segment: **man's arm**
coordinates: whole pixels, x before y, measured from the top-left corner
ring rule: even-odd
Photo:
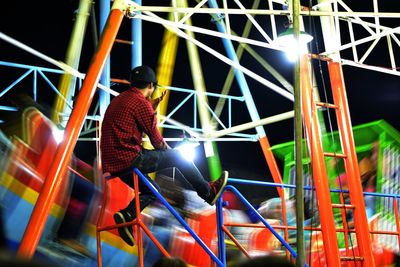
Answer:
[[[153,147],[157,149],[168,149],[169,147],[162,136],[157,127],[157,122],[154,109],[152,107],[150,101],[143,101],[138,105],[137,110],[138,111],[137,116],[137,121],[139,125],[143,130],[145,134],[147,134]]]
[[[158,107],[159,104],[163,99],[166,94],[167,91],[165,89],[158,98],[152,99],[150,101],[154,110]]]

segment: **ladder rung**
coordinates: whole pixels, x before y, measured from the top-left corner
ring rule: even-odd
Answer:
[[[342,262],[343,261],[362,261],[365,259],[362,257],[357,256],[353,257],[349,256],[345,256],[340,258]]]
[[[324,152],[324,155],[330,157],[346,158],[346,155],[342,154],[335,153],[329,152]]]
[[[332,59],[327,56],[318,54],[311,53],[309,54],[308,54],[311,59],[317,59],[323,61],[332,61]]]
[[[337,105],[323,102],[316,102],[315,104],[318,106],[322,107],[331,108],[338,109],[339,107]]]
[[[130,84],[130,82],[126,80],[123,79],[111,78],[111,82],[115,83],[126,84]]]
[[[332,207],[335,208],[343,208],[354,209],[355,207],[354,205],[346,204],[332,204]]]
[[[121,43],[124,44],[133,45],[133,41],[119,39],[115,39],[116,44],[117,43]]]

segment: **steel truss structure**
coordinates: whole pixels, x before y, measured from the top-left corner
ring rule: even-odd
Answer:
[[[271,168],[268,152],[269,146],[263,126],[272,123],[292,118],[294,114],[292,110],[260,119],[259,109],[253,98],[250,84],[255,83],[258,88],[270,90],[282,97],[283,101],[294,101],[293,87],[289,81],[264,59],[264,55],[271,53],[281,53],[286,49],[277,45],[276,41],[285,23],[290,27],[293,20],[293,8],[291,2],[269,0],[262,3],[256,0],[251,3],[237,0],[229,1],[203,0],[199,1],[173,0],[170,5],[160,6],[139,4],[133,1],[116,0],[111,10],[108,23],[121,23],[122,15],[132,20],[132,24],[146,22],[166,29],[168,33],[186,41],[195,90],[182,88],[170,83],[163,86],[171,93],[183,93],[188,95],[175,108],[161,116],[160,126],[171,129],[185,130],[195,138],[204,141],[259,141]],[[373,0],[362,6],[355,6],[354,1],[326,0],[310,6],[303,6],[300,15],[302,19],[302,30],[313,34],[315,42],[323,42],[323,48],[319,45],[316,52],[310,47],[313,58],[330,61],[338,64],[399,76],[396,55],[400,52],[399,27],[400,12],[386,12],[387,4],[382,11],[379,0]],[[107,84],[98,84],[99,72],[111,65],[103,60],[112,50],[108,40],[115,40],[118,28],[114,27],[104,28],[103,45],[94,58],[94,66],[85,75],[73,67],[55,60],[0,32],[0,38],[55,65],[64,72],[83,80],[78,99],[62,95],[43,72],[61,72],[30,66],[24,66],[2,61],[1,65],[12,68],[19,67],[28,70],[1,90],[0,97],[7,95],[19,82],[32,73],[36,79],[38,74],[44,79],[49,87],[59,95],[67,107],[56,112],[67,120],[66,135],[71,138],[61,145],[54,161],[61,166],[59,169],[53,168],[49,171],[48,178],[60,178],[65,160],[72,152],[71,144],[80,136],[81,140],[98,140],[96,136],[86,137],[99,129],[92,121],[101,121],[102,114],[109,103],[110,95],[118,94]],[[215,93],[206,89],[207,80],[202,75],[200,49],[224,64],[229,71],[223,89]],[[34,224],[23,241],[20,250],[22,255],[31,255],[38,241],[37,233],[42,231],[43,225]],[[33,221],[48,213],[49,207],[47,203],[51,204],[57,191],[45,185],[43,191],[49,194],[38,201],[41,210],[33,215]],[[243,102],[251,120],[243,124],[235,124],[235,114],[230,107],[233,101]],[[193,119],[183,122],[173,119],[181,107],[190,101],[193,106]],[[132,65],[141,64],[141,47],[149,37],[133,41],[132,52]],[[99,89],[99,99],[90,110],[93,114],[88,114],[89,106],[82,99],[92,102],[94,93],[91,87]],[[235,77],[241,94],[230,92]],[[257,62],[269,75],[263,74],[253,67]],[[16,108],[0,104],[2,111],[12,111]],[[209,100],[213,97],[218,98],[216,106],[210,105]],[[144,26],[140,29],[144,36],[151,35]],[[223,113],[222,109],[228,101],[228,111]],[[79,131],[82,127],[81,120],[86,121],[84,131]],[[275,182],[280,180],[279,174],[273,174]],[[255,134],[242,133],[255,128]],[[373,55],[377,53],[384,55],[377,60]],[[318,95],[318,85],[313,85],[314,90]],[[222,41],[223,47],[215,41],[215,39]],[[241,60],[246,55],[251,61]],[[198,116],[202,126],[198,128]],[[34,83],[34,96],[37,91]],[[317,26],[315,18],[320,19]],[[367,7],[370,11],[362,11]]]
[[[178,1],[173,1],[170,5],[158,6],[139,5],[132,1],[128,5],[127,16],[135,20],[140,20],[153,23],[165,28],[182,38],[187,40],[229,66],[241,72],[268,90],[272,90],[286,99],[293,100],[292,91],[292,85],[257,52],[256,48],[265,48],[270,53],[285,50],[274,43],[285,21],[291,21],[291,8],[290,3],[283,1],[274,1],[270,0],[265,3],[256,0],[250,5],[239,0],[231,1],[222,1],[221,7],[212,7],[212,1],[202,1],[195,3],[185,3],[193,6],[186,6]],[[400,12],[391,12],[387,9],[380,10],[380,1],[372,0],[361,7],[352,7],[351,1],[322,1],[310,7],[303,7],[300,14],[304,22],[310,17],[320,17],[323,36],[314,36],[315,39],[325,40],[325,46],[323,50],[319,51],[317,56],[324,57],[331,57],[346,65],[399,76],[395,55],[399,53],[400,42],[398,36],[400,30],[397,22],[400,16]],[[254,70],[248,65],[242,65],[239,60],[235,61],[225,56],[223,51],[210,45],[207,39],[224,39],[229,40],[238,45],[238,52],[247,53],[270,73],[273,78],[265,78]],[[0,34],[2,39],[36,55],[78,78],[83,78],[84,74],[61,62],[52,59],[30,47],[26,44],[22,44],[6,35]],[[275,116],[268,118],[264,118],[263,122],[253,121],[242,126],[228,122],[221,124],[233,126],[237,132],[267,123],[274,122],[292,117],[291,110],[281,116]],[[217,20],[219,16],[225,20],[226,32],[216,31],[213,22],[205,26],[203,16],[210,16]],[[96,140],[86,135],[93,131],[93,123],[87,122],[81,140]],[[9,87],[3,88],[0,96],[4,95],[23,78],[22,74],[15,82],[10,81]],[[99,89],[103,90],[108,94],[118,94],[106,85],[100,85]],[[232,82],[232,78],[221,91],[221,95],[226,95]],[[374,59],[370,59],[375,52],[386,56],[381,57],[379,63]],[[239,35],[242,26],[241,22],[245,23],[250,30]],[[98,119],[98,107],[94,114],[87,116],[89,120]],[[226,129],[211,135],[220,137],[225,134]],[[2,66],[17,67],[12,63],[2,62]],[[311,25],[305,25],[305,32],[312,32]],[[165,18],[165,14],[172,14],[174,19],[170,20]],[[8,110],[14,108],[4,105],[1,110]],[[254,136],[248,136],[248,141],[254,141]],[[51,90],[56,90],[54,83],[50,86]],[[237,97],[226,96],[230,99],[237,99]],[[142,28],[145,36],[147,28]],[[219,115],[217,109],[213,116]],[[364,11],[369,5],[371,10]],[[202,36],[197,39],[194,34]],[[193,131],[199,131],[194,126]],[[166,118],[173,118],[167,114]],[[74,106],[71,101],[70,107]],[[212,115],[212,108],[209,108]],[[197,20],[200,24],[196,25]]]

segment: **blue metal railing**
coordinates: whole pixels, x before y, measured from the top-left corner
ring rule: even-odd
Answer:
[[[236,188],[228,184],[223,190],[222,194],[227,190],[233,192],[242,202],[246,207],[254,213],[254,214],[263,224],[282,244],[285,248],[289,251],[293,258],[297,258],[297,253],[285,240],[259,213]],[[220,198],[217,203],[218,229],[218,244],[220,256],[224,260],[226,255],[225,250],[225,246],[223,240],[222,230],[223,222],[223,212],[222,208],[223,204]],[[304,266],[308,266],[307,264]]]
[[[32,92],[33,98],[36,102],[38,94],[39,78],[45,82],[46,87],[40,88],[42,94],[48,95],[48,88],[55,94],[61,97],[71,110],[73,107],[73,103],[67,103],[65,98],[61,94],[55,84],[58,82],[59,78],[64,72],[63,70],[29,65],[2,61],[0,59],[0,66],[4,66],[9,68],[21,70],[21,74],[11,81],[4,81],[10,83],[5,87],[0,89],[0,99],[7,93],[22,82],[26,81],[28,77],[33,77],[29,94]],[[193,114],[191,122],[185,123],[194,131],[200,132],[202,129],[198,128],[197,111],[197,93],[195,90],[168,86],[162,86],[166,89],[176,93],[181,93],[185,95],[182,101],[171,111],[164,117],[167,119],[175,115],[186,105],[192,105],[192,112]],[[233,116],[231,107],[233,102],[244,102],[245,100],[243,96],[233,96],[220,94],[216,93],[206,92],[207,97],[212,98],[224,98],[228,100],[228,108],[227,121],[224,122],[220,120],[211,107],[208,104],[207,108],[211,115],[219,124],[224,129],[232,126]],[[99,120],[100,116],[96,114],[97,109],[95,109],[94,113],[87,116],[85,122],[83,134],[92,132],[93,130],[91,126],[93,121]],[[232,133],[227,135],[236,138],[240,140],[253,142],[258,140],[257,134]],[[181,128],[166,121],[160,127],[171,129],[181,130]],[[0,110],[12,112],[18,110],[14,107],[0,104]],[[78,76],[76,88],[80,88],[83,81]],[[88,138],[86,139],[81,135],[79,140],[83,140],[87,141],[92,140],[99,140],[96,138]]]
[[[218,266],[226,266],[226,259],[225,238],[223,228],[224,223],[223,214],[223,206],[222,197],[220,197],[216,203],[217,228],[218,246],[218,258],[210,249],[190,227],[182,217],[178,213],[157,190],[151,182],[135,167],[134,172],[151,191],[157,198],[188,232]],[[297,258],[297,253],[275,229],[270,225],[244,196],[232,185],[228,185],[223,189],[222,196],[225,191],[228,190],[235,194],[242,202],[257,218],[281,243],[289,252],[293,258]],[[291,188],[295,188],[295,185],[285,184],[281,184],[269,182],[229,178],[227,182],[231,183],[252,185],[272,187]],[[364,195],[367,195],[379,197],[400,198],[400,195],[392,194],[387,194],[368,192],[364,192]],[[345,193],[349,190],[332,189],[329,191],[339,193]],[[309,186],[304,186],[303,190],[314,190],[314,188]],[[305,266],[309,267],[306,263]]]
[[[226,266],[226,254],[224,238],[224,234],[222,229],[223,221],[223,204],[220,197],[216,203],[217,225],[218,247],[218,257],[214,254],[185,221],[175,210],[167,201],[157,190],[151,182],[136,168],[134,168],[134,171],[138,176],[152,192],[187,231],[204,250],[218,266]],[[238,196],[243,203],[252,211],[263,224],[282,244],[290,253],[292,257],[297,258],[297,253],[285,240],[259,213],[247,200],[236,188],[228,184],[223,190],[222,195],[227,190],[231,191]],[[259,182],[265,185],[276,186],[281,184],[267,183]],[[238,182],[240,179],[228,179],[228,181],[233,182]],[[308,266],[307,264],[304,266]]]
[[[189,233],[195,240],[204,250],[218,266],[222,267],[225,266],[221,260],[215,255],[199,237],[190,227],[185,221],[175,210],[167,201],[147,179],[136,167],[134,171],[138,176],[146,185],[151,191],[163,204],[179,222]]]

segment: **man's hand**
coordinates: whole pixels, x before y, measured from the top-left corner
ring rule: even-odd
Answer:
[[[163,99],[166,94],[167,91],[165,89],[158,98],[152,99],[151,98],[151,102],[153,109],[156,109],[158,105]]]
[[[162,150],[167,150],[172,148],[167,144],[168,143],[164,141],[163,145]]]

